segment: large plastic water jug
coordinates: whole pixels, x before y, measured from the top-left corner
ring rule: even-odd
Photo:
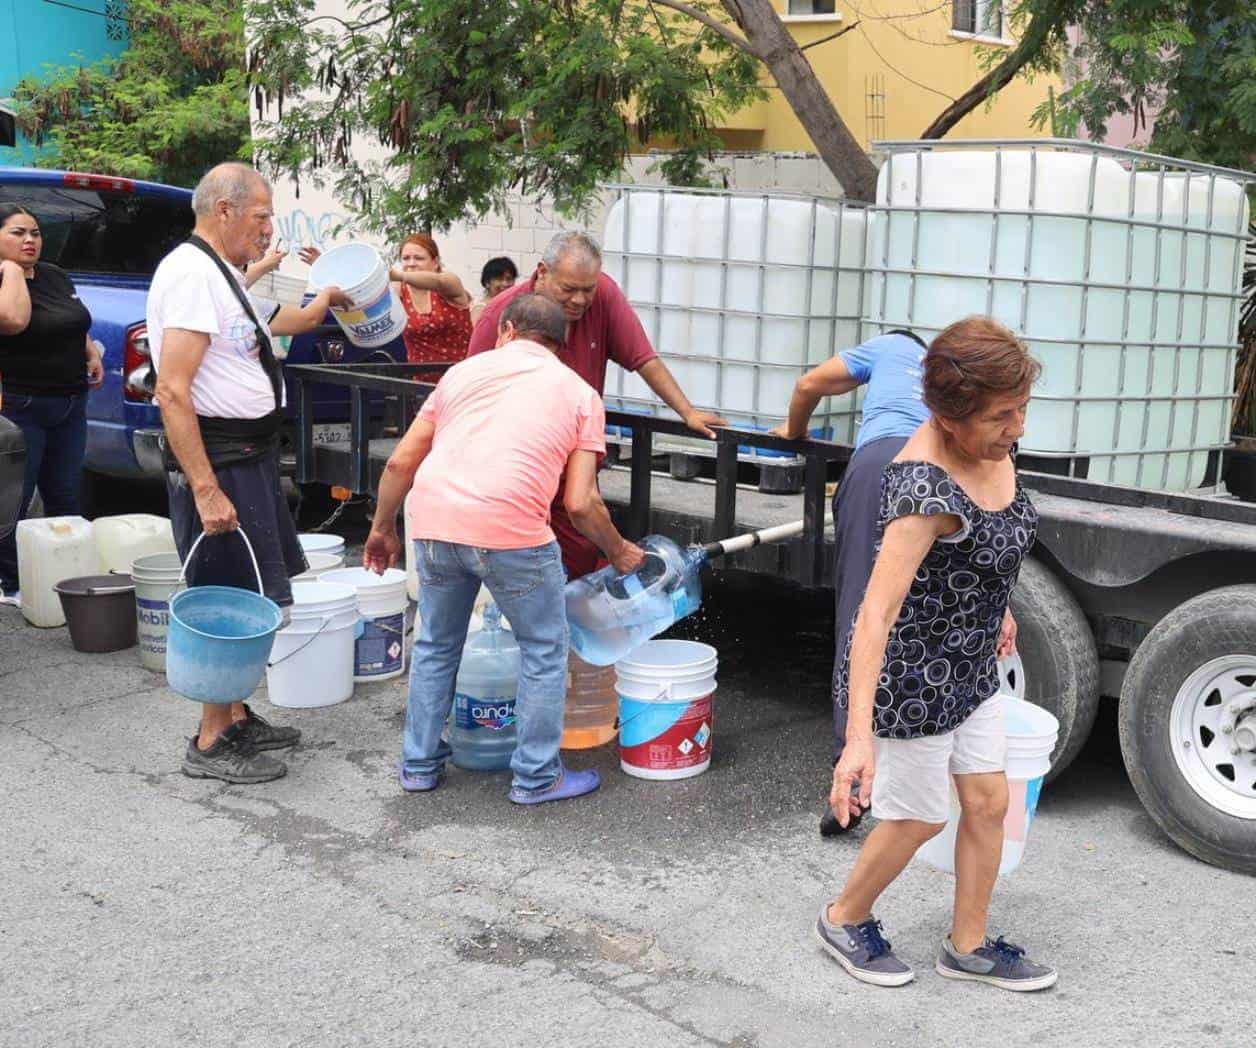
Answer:
[[[101,574],[101,565],[93,535],[92,524],[81,516],[30,519],[19,522],[16,529],[16,542],[19,567],[19,585],[22,595],[22,613],[30,624],[39,627],[57,627],[66,623],[60,599],[54,588],[57,583],[69,578]]]
[[[453,763],[462,769],[496,771],[508,768],[515,748],[517,732],[515,708],[520,660],[520,650],[512,632],[502,627],[500,613],[494,603],[485,608],[483,627],[465,642],[455,688],[455,696],[448,733]]]
[[[596,666],[609,666],[701,606],[701,566],[708,554],[699,546],[683,550],[664,536],[651,535],[639,544],[646,554],[645,561],[637,571],[624,577],[611,566],[567,584],[565,594],[572,649],[586,662]]]
[[[145,556],[176,552],[171,520],[160,516],[139,513],[97,518],[93,523],[97,550],[105,570],[110,572],[129,573],[135,560]]]
[[[562,749],[585,749],[599,746],[615,738],[619,698],[616,685],[616,672],[613,666],[592,666],[573,651],[569,655],[563,731],[561,742]]]

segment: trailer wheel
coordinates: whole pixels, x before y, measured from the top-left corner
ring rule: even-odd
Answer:
[[[1244,585],[1210,591],[1180,605],[1153,628],[1132,658],[1122,691],[1119,715],[1121,747],[1128,775],[1144,807],[1165,833],[1185,850],[1206,862],[1239,872],[1256,873],[1256,586]]]
[[[1007,668],[1013,692],[1051,712],[1059,720],[1060,729],[1047,782],[1060,775],[1077,756],[1090,734],[1098,710],[1099,696],[1099,661],[1094,639],[1082,610],[1068,589],[1039,561],[1030,557],[1023,563],[1017,585],[1011,597],[1011,610],[1017,621],[1019,663]]]

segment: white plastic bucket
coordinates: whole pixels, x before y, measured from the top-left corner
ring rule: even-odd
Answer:
[[[343,560],[346,546],[345,539],[341,536],[331,534],[313,533],[303,533],[298,535],[299,542],[308,559],[309,553],[321,553],[337,555]]]
[[[182,563],[178,553],[159,553],[138,557],[132,562],[130,573],[135,586],[138,646],[141,665],[154,672],[165,673],[166,645],[169,620],[169,602],[179,585]]]
[[[266,672],[269,700],[275,705],[288,708],[319,708],[344,702],[353,694],[356,636],[361,626],[357,592],[352,586],[317,581],[305,582],[293,582],[293,603],[290,609],[290,623],[277,633]]]
[[[317,581],[324,573],[344,566],[344,553],[330,553],[307,551],[305,555],[308,565],[308,570],[292,579],[292,583]]]
[[[651,640],[640,646],[615,666],[619,699],[619,745],[622,770],[632,776],[654,780],[674,780],[698,775],[709,767],[712,747],[713,709],[718,654],[712,646],[687,640]]]
[[[350,586],[356,591],[363,629],[355,644],[355,681],[379,681],[399,676],[405,670],[405,615],[407,600],[405,572],[398,569],[388,569],[382,576],[361,566],[329,570],[320,577],[320,583],[335,583]]]
[[[1007,742],[1007,773],[1009,792],[1009,806],[1004,825],[1004,839],[999,875],[1006,874],[1017,868],[1021,862],[1045,777],[1050,768],[1050,755],[1058,738],[1059,722],[1050,712],[1026,701],[1004,694],[999,696],[1003,703]],[[945,829],[926,843],[917,853],[917,857],[940,870],[953,873],[956,836],[960,814],[958,797],[951,786],[951,812]]]
[[[391,292],[388,266],[373,247],[367,244],[353,243],[331,249],[319,257],[311,268],[309,281],[312,288],[339,287],[353,303],[352,308],[331,310],[350,341],[360,348],[372,348],[384,345],[400,336],[405,327],[406,317],[403,305]]]

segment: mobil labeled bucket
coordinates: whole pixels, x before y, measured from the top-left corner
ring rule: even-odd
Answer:
[[[289,623],[277,633],[266,673],[269,699],[273,705],[290,708],[318,708],[338,704],[350,698],[354,688],[355,642],[362,627],[358,609],[357,591],[351,586],[318,581],[292,583],[293,598]]]
[[[408,603],[405,572],[391,567],[381,575],[363,567],[333,569],[320,576],[320,582],[347,585],[356,591],[362,623],[362,631],[355,644],[355,680],[368,682],[386,680],[400,675],[405,670],[405,612]]]
[[[709,768],[712,748],[713,710],[718,654],[712,646],[684,640],[650,640],[615,665],[619,701],[619,746],[622,771],[635,777],[657,780],[681,779],[697,775]]]
[[[1000,875],[1012,872],[1021,862],[1045,778],[1050,768],[1050,755],[1055,746],[1059,729],[1058,720],[1045,709],[1007,694],[1000,694],[986,701],[1002,703],[1007,740],[1007,774],[1010,802],[1004,825],[1004,841],[999,870]],[[953,873],[956,835],[960,816],[959,801],[952,784],[950,815],[945,829],[919,849],[917,857],[938,869]]]
[[[373,348],[385,345],[401,335],[406,323],[404,308],[398,298],[392,294],[389,277],[389,267],[374,248],[367,244],[353,243],[334,248],[319,256],[310,269],[310,285],[315,288],[338,286],[353,303],[349,308],[332,307],[332,312],[349,340],[361,348]]]
[[[250,542],[242,529],[235,530],[245,545],[257,579],[258,592],[223,586],[198,586],[176,593],[170,601],[166,659],[167,678],[170,689],[191,700],[208,704],[228,704],[247,700],[260,682],[283,616],[278,606],[265,596],[259,568]],[[183,565],[179,583],[205,534],[197,537]]]
[[[140,662],[147,670],[165,674],[167,637],[170,599],[179,587],[182,570],[182,563],[177,553],[158,553],[138,557],[131,564],[131,575],[135,588],[136,615]]]

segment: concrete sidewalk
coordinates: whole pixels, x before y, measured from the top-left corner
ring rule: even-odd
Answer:
[[[0,617],[0,1041],[4,1047],[133,1046],[585,1046],[1122,1045],[1241,1044],[1252,1038],[1244,1001],[1254,985],[1252,880],[1202,865],[1169,844],[1139,808],[1110,739],[1097,740],[1065,778],[1046,790],[1023,868],[998,888],[992,926],[1062,969],[1058,989],[1027,997],[943,981],[932,972],[932,954],[947,925],[951,877],[915,866],[891,889],[879,913],[899,953],[919,971],[916,983],[894,991],[854,983],[815,947],[810,932],[819,903],[838,886],[856,851],[852,840],[821,841],[815,823],[827,782],[831,613],[827,594],[803,595],[760,579],[713,585],[701,618],[688,629],[722,651],[712,770],[688,783],[649,783],[623,777],[612,748],[567,756],[572,767],[598,766],[607,782],[593,798],[522,811],[507,803],[508,776],[453,772],[433,796],[402,795],[394,776],[405,683],[361,687],[349,704],[317,712],[260,711],[306,731],[286,780],[252,788],[187,780],[177,768],[196,710],[137,665],[136,651],[91,657],[71,651],[65,630],[31,630],[11,608]]]

